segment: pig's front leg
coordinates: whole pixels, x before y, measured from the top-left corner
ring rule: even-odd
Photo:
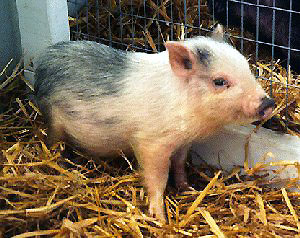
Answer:
[[[171,170],[173,174],[175,182],[175,186],[176,186],[178,190],[182,191],[195,190],[190,186],[188,185],[187,176],[185,169],[185,164],[187,156],[187,153],[190,147],[191,146],[185,146],[178,149],[178,150],[174,152],[171,158]]]
[[[163,198],[168,178],[170,162],[170,158],[172,151],[170,147],[163,146],[159,145],[150,145],[149,144],[141,146],[136,153],[136,154],[142,169],[142,173],[144,178],[144,183],[148,193],[149,199],[149,213],[154,216],[165,222],[164,200]]]

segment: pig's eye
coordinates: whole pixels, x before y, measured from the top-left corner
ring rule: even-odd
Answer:
[[[216,87],[222,87],[226,86],[224,87],[229,87],[229,85],[228,81],[221,77],[219,77],[215,79],[214,78],[213,82]]]

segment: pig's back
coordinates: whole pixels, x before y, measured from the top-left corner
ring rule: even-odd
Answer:
[[[62,42],[50,47],[38,58],[35,73],[35,90],[37,98],[49,97],[49,95],[60,93],[71,93],[81,100],[89,100],[94,97],[98,97],[118,94],[122,87],[122,79],[127,67],[129,53],[111,48],[107,46],[93,42],[85,41],[73,41],[69,42]]]

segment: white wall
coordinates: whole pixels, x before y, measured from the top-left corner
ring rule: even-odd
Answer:
[[[16,0],[17,7],[19,18],[19,26],[21,37],[22,50],[24,55],[25,67],[26,70],[25,77],[32,81],[33,76],[32,72],[32,68],[29,64],[31,61],[41,50],[50,45],[62,41],[70,40],[70,34],[68,22],[68,17],[67,0]]]

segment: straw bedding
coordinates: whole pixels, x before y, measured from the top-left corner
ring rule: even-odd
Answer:
[[[48,149],[44,143],[47,132],[40,115],[30,96],[31,92],[24,78],[22,68],[18,65],[13,73],[0,83],[0,237],[173,237],[300,237],[300,225],[299,218],[300,210],[299,193],[272,187],[260,172],[264,166],[259,165],[251,169],[248,174],[241,176],[238,169],[234,169],[230,175],[204,164],[197,167],[189,160],[187,166],[190,183],[199,191],[179,193],[170,184],[167,189],[165,202],[167,214],[167,225],[147,215],[147,194],[141,185],[138,167],[135,158],[121,157],[117,160],[105,160],[96,162],[91,158],[67,147],[63,143],[59,143]],[[286,73],[285,69],[275,62],[272,71],[270,62],[265,59],[253,64],[253,70],[257,71],[259,75],[269,80],[260,80],[265,89],[271,92],[277,104],[273,121],[267,123],[267,128],[299,136],[300,108],[300,100],[298,76]],[[135,20],[135,45],[146,46],[155,51],[162,39],[167,40],[171,28],[151,20],[145,22],[149,26],[145,33],[144,23]],[[104,11],[99,14],[100,26],[95,28],[96,13],[90,8],[89,21],[90,27],[106,38],[108,33],[100,27],[106,25],[110,13],[111,24],[116,26],[111,34],[114,41],[121,41],[117,21],[114,11]],[[158,12],[161,19],[169,20],[170,16],[167,0],[159,6],[151,0],[147,2],[149,18],[157,17]],[[173,29],[177,39],[186,33],[190,36],[199,34],[199,30],[176,25]],[[181,1],[173,1],[174,6],[173,17],[179,22],[184,22]],[[187,22],[195,26],[199,23],[197,7],[189,7]],[[133,24],[127,15],[124,20],[124,29],[123,42],[132,44],[130,28],[125,23]],[[205,3],[201,7],[203,16],[200,20],[200,25],[206,27],[211,25]],[[83,33],[87,18],[82,15],[77,19],[70,19],[71,26],[78,20]],[[133,1],[135,11],[139,12],[144,7],[139,1]],[[298,179],[286,180],[287,186],[297,186]],[[122,1],[122,10],[130,10],[129,1]],[[281,166],[291,164],[298,168],[299,164],[289,162],[286,157]],[[118,6],[115,1],[111,1],[111,8]],[[189,1],[189,6],[194,6],[196,1]],[[253,52],[250,44],[248,52]],[[289,119],[294,123],[285,123]]]

